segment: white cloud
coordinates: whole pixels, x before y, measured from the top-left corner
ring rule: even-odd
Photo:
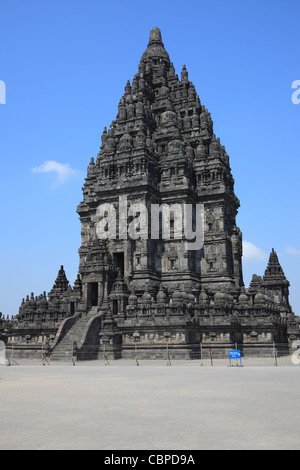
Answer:
[[[56,178],[55,185],[57,185],[65,183],[78,173],[78,170],[75,170],[71,168],[69,164],[62,164],[55,161],[46,161],[46,162],[41,165],[42,166],[32,168],[31,172],[38,173],[54,173],[56,174]]]
[[[243,241],[243,258],[245,261],[258,262],[267,261],[268,259],[268,255],[264,251],[253,244],[249,242],[245,241]]]
[[[289,246],[286,246],[285,249],[285,253],[287,254],[300,256],[300,250]]]

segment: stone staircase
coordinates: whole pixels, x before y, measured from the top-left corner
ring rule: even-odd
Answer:
[[[96,307],[92,307],[88,315],[80,318],[77,321],[56,346],[53,351],[50,357],[51,361],[56,361],[71,362],[73,356],[76,361],[76,352],[73,347],[75,341],[77,348],[84,342],[84,338],[86,331],[87,326],[89,322],[99,316],[99,314]],[[80,356],[84,356],[84,352],[80,352]],[[88,353],[86,359],[90,359]]]

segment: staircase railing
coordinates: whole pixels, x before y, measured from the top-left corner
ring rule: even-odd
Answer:
[[[98,350],[99,344],[99,334],[101,326],[102,314],[99,314],[91,317],[88,321],[84,328],[81,338],[77,345],[78,357],[83,358],[87,354],[91,356],[94,356]]]
[[[50,347],[50,353],[52,353],[57,345],[62,341],[62,340],[75,324],[80,317],[81,317],[81,313],[78,313],[74,315],[74,316],[66,318],[60,325],[55,338],[54,341]]]

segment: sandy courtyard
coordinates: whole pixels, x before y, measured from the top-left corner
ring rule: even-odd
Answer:
[[[243,449],[300,449],[299,391],[300,387],[300,366],[293,365],[290,358],[278,359],[278,367],[274,367],[273,359],[243,360],[244,368],[228,367],[227,361],[214,361],[213,368],[207,360],[202,368],[199,362],[177,362],[168,367],[165,361],[151,362],[141,362],[138,368],[133,361],[116,361],[105,367],[104,362],[77,363],[75,367],[68,364],[53,363],[46,367],[37,362],[21,361],[19,366],[0,366],[0,402],[1,450],[28,449],[38,450],[43,449],[160,450]]]

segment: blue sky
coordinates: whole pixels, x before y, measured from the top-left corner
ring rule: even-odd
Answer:
[[[90,158],[97,155],[104,126],[108,127],[117,114],[117,107],[128,79],[132,80],[148,41],[150,29],[155,25],[161,29],[164,43],[178,74],[185,63],[202,102],[211,112],[216,133],[229,154],[237,195],[242,203],[237,220],[245,241],[244,276],[247,285],[254,273],[263,275],[272,247],[278,252],[283,269],[291,284],[291,302],[296,314],[300,314],[299,266],[300,258],[299,186],[300,162],[300,105],[292,104],[292,82],[300,79],[299,22],[300,0],[228,1],[176,0],[125,1],[65,0],[0,0],[0,80],[6,84],[6,105],[0,105],[0,173],[1,177],[0,288],[0,310],[6,315],[16,314],[22,298],[33,291],[38,296],[43,290],[50,291],[61,263],[65,266],[68,279],[73,283],[78,270],[80,238],[80,224],[75,210],[82,197],[81,189]]]

